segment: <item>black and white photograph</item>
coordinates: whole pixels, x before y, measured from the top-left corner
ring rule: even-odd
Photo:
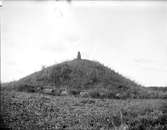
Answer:
[[[0,0],[0,93],[0,128],[8,130],[167,130],[167,1],[163,0]]]

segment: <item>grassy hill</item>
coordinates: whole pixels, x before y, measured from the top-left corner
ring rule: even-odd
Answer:
[[[36,72],[21,79],[20,80],[4,84],[0,93],[1,99],[0,124],[0,128],[7,128],[17,130],[69,130],[142,130],[167,130],[167,103],[166,99],[128,99],[131,98],[167,98],[167,92],[161,89],[147,88],[139,85],[98,62],[80,59],[73,59],[75,60],[68,61],[45,68],[40,71]]]
[[[81,91],[82,92],[87,92],[88,94],[86,95],[96,98],[146,98],[155,96],[155,92],[153,93],[152,93],[140,85],[105,66],[98,62],[84,59],[73,59],[75,60],[68,61],[48,67],[41,70],[23,78],[15,82],[8,84],[9,87],[20,91],[37,92],[43,92],[44,89],[51,89],[51,90],[50,94],[55,95],[60,95],[60,93],[64,90],[68,91],[68,94],[75,95],[79,95]]]

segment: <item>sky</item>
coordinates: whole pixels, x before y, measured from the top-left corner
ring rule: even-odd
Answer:
[[[3,1],[3,5],[0,9],[1,35],[1,82],[7,82],[17,80],[34,72],[40,70],[44,66],[48,66],[59,63],[63,61],[74,59],[77,55],[77,51],[80,51],[83,59],[88,59],[98,61],[123,75],[140,84],[147,86],[167,86],[167,7],[167,2],[163,1],[128,1],[124,2],[118,1],[101,1],[95,2],[91,1],[73,2],[69,3],[65,2],[45,1],[34,1]]]

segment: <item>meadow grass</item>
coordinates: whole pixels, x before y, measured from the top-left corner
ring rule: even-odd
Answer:
[[[10,128],[16,130],[74,130],[167,130],[167,101],[162,99],[128,99],[124,100],[108,99],[99,99],[85,98],[70,96],[55,96],[47,95],[36,93],[32,93],[9,91],[1,91],[1,117],[3,121],[5,127]]]

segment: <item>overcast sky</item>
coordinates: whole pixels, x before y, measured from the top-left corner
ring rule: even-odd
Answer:
[[[69,4],[65,2],[44,1],[46,2],[29,1],[23,2],[19,1],[9,2],[5,1],[0,9],[1,23],[1,82],[16,80],[42,68],[42,64],[48,66],[57,63],[75,58],[78,50],[80,50],[83,58],[92,60],[96,60],[137,82],[143,85],[156,85],[160,86],[167,85],[167,2],[163,1],[159,2],[129,2],[131,1],[123,2],[116,2],[118,1],[110,2],[90,2],[73,2]]]

